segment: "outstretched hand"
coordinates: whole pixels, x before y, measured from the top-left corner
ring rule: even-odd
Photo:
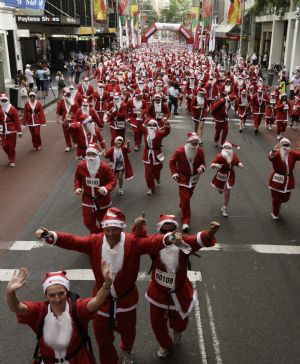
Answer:
[[[45,237],[50,235],[49,230],[46,228],[42,227],[37,230],[36,230],[35,234],[35,238],[38,240],[40,240]]]
[[[214,237],[215,233],[219,230],[220,226],[220,223],[215,221],[212,221],[210,226],[210,230],[208,230],[207,237],[210,239]]]
[[[102,261],[101,266],[102,275],[103,275],[106,286],[110,286],[109,287],[112,285],[112,273],[110,269],[108,264],[104,261]]]
[[[12,276],[12,277],[8,283],[7,287],[7,291],[10,292],[14,292],[18,290],[24,286],[26,282],[26,280],[28,276],[28,272],[27,268],[23,267],[19,269],[17,269],[15,270]]]

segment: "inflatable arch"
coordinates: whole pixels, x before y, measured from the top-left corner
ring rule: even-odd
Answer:
[[[186,28],[180,24],[168,23],[154,23],[143,33],[142,38],[142,43],[148,43],[148,40],[156,31],[161,30],[165,30],[178,31],[186,40],[187,44],[194,44],[194,37],[191,31]]]

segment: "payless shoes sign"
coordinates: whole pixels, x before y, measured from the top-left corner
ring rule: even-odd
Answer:
[[[46,24],[60,24],[61,22],[60,17],[58,16],[16,16],[16,22],[19,24],[41,24],[39,23]]]

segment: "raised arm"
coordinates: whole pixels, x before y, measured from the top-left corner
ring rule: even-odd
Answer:
[[[21,303],[17,297],[16,292],[18,290],[24,286],[25,285],[28,274],[28,272],[27,268],[20,268],[19,270],[15,270],[12,277],[9,282],[6,289],[6,299],[10,310],[15,313],[24,315],[28,313],[28,306],[23,303]]]

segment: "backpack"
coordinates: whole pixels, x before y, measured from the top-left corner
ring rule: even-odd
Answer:
[[[66,360],[68,360],[75,356],[80,350],[83,346],[87,345],[89,350],[91,353],[93,357],[94,357],[92,345],[90,335],[89,337],[88,331],[82,325],[78,318],[76,308],[76,302],[79,297],[80,299],[80,296],[76,293],[69,291],[69,297],[71,298],[72,310],[72,318],[79,332],[81,337],[81,341],[79,346],[66,357]],[[35,359],[37,363],[39,363],[43,362],[43,357],[42,355],[38,355],[39,353],[39,339],[42,337],[43,333],[44,319],[43,321],[39,327],[37,335],[37,343],[34,351],[33,358],[34,359]]]

